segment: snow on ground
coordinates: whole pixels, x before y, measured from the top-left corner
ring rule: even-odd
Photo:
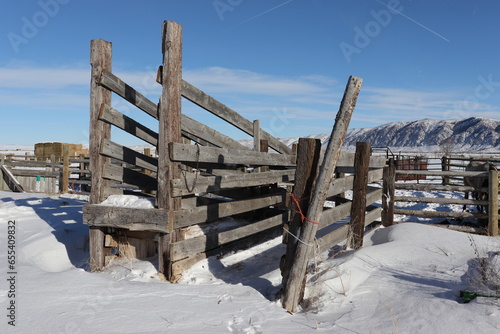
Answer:
[[[143,260],[120,259],[101,273],[87,272],[88,250],[88,227],[82,224],[82,205],[86,203],[85,198],[71,195],[49,197],[42,194],[0,192],[0,276],[1,333],[299,333],[500,333],[500,304],[499,299],[480,297],[466,304],[461,302],[460,290],[479,286],[477,272],[482,258],[497,261],[500,248],[500,239],[473,235],[421,224],[407,223],[374,230],[365,236],[364,247],[358,251],[348,250],[319,263],[309,276],[303,310],[293,315],[286,312],[274,297],[280,286],[281,278],[278,263],[285,250],[279,237],[250,249],[201,261],[188,270],[178,284],[165,283],[157,276],[155,259]],[[9,274],[7,238],[9,228],[15,220],[15,275]],[[9,304],[15,302],[15,327],[9,325]],[[131,204],[130,199],[112,198],[114,204]],[[14,275],[15,296],[8,280]],[[133,202],[139,206],[147,204],[137,197]]]

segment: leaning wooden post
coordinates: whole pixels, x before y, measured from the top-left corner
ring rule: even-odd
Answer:
[[[291,268],[288,281],[285,287],[283,302],[283,306],[290,312],[295,312],[300,301],[302,300],[305,287],[303,283],[305,279],[307,265],[311,257],[311,252],[318,227],[318,222],[321,214],[328,189],[330,183],[341,151],[342,144],[346,134],[362,83],[362,79],[352,76],[349,79],[333,129],[314,189],[310,206],[307,212],[305,224],[299,238],[303,241],[298,243],[294,262]]]
[[[371,149],[370,143],[366,142],[357,142],[355,155],[354,166],[355,171],[353,185],[353,196],[351,210],[350,227],[350,231],[347,243],[348,247],[355,249],[361,248],[363,243],[366,209],[366,200],[368,177]]]
[[[488,236],[498,236],[499,232],[498,221],[498,171],[496,168],[492,168],[489,172],[489,185],[488,189],[489,193],[488,200],[489,201],[488,208]]]
[[[388,166],[385,166],[383,170],[383,183],[382,206],[382,213],[381,217],[383,226],[386,227],[390,226],[394,224],[394,199],[395,189],[396,169],[393,158],[388,160]]]
[[[319,139],[307,138],[299,138],[297,157],[297,167],[295,173],[295,182],[292,193],[289,206],[291,210],[291,218],[288,226],[284,226],[284,238],[286,241],[287,247],[285,255],[282,257],[280,265],[283,289],[286,287],[291,267],[295,257],[298,240],[295,238],[300,235],[301,229],[303,225],[302,217],[298,212],[306,213],[308,209],[315,180],[317,176],[321,147],[321,142]]]
[[[65,193],[68,192],[69,186],[69,175],[70,177],[69,168],[69,147],[66,143],[64,146],[63,144],[63,165],[62,176],[61,189],[61,193]]]
[[[110,139],[111,135],[111,130],[110,125],[99,120],[99,116],[101,105],[106,104],[111,105],[111,91],[99,85],[99,80],[103,70],[111,71],[112,43],[100,39],[91,40],[91,58],[90,62],[92,67],[90,89],[90,124],[89,149],[91,180],[91,192],[89,199],[89,204],[99,204],[107,197],[106,190],[110,190],[110,181],[103,179],[103,173],[104,167],[108,159],[100,155],[100,145],[103,139]],[[102,269],[105,264],[104,232],[101,228],[95,227],[90,227],[89,232],[90,254],[90,271],[96,271]]]
[[[168,210],[170,215],[181,208],[181,201],[179,197],[171,197],[170,180],[180,178],[180,164],[171,160],[169,143],[181,143],[181,95],[182,73],[182,26],[172,21],[164,21],[162,28],[162,39],[163,69],[161,73],[162,93],[160,100],[158,113],[159,117],[158,166],[158,176],[157,205],[159,209]],[[175,277],[170,259],[170,245],[180,238],[173,226],[174,221],[170,218],[169,233],[160,235],[158,245],[159,271],[163,273],[170,282],[176,281],[179,277]]]

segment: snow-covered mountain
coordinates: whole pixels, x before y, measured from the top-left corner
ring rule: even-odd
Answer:
[[[403,149],[409,151],[441,151],[445,148],[457,152],[500,151],[500,120],[483,117],[470,117],[472,118],[449,120],[438,120],[426,119],[414,121],[402,121],[389,123],[372,128],[350,129],[344,141],[344,149],[354,149],[356,142],[370,142],[373,147],[388,147],[394,150]],[[330,134],[320,134],[307,137],[320,139],[325,146],[330,136]],[[298,142],[298,138],[280,138],[285,144],[289,145]],[[251,141],[242,141],[246,144],[252,145]]]

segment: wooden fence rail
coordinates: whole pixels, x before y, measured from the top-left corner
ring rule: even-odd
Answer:
[[[71,192],[81,194],[89,194],[90,177],[89,164],[89,159],[82,156],[70,156],[67,154],[62,156],[57,156],[45,157],[25,155],[19,156],[13,155],[1,156],[1,163],[3,171],[0,180],[1,190],[40,192],[51,194]]]
[[[394,214],[398,214],[423,217],[444,218],[468,218],[477,219],[480,223],[487,224],[487,233],[490,235],[498,235],[498,182],[499,184],[498,172],[494,170],[487,172],[459,171],[408,171],[396,170],[396,166],[392,165],[386,168],[386,173],[387,177],[384,178],[384,206],[388,208],[387,215],[384,215],[384,225],[389,225],[393,224]],[[485,213],[478,212],[476,213],[466,211],[460,212],[450,212],[419,210],[412,210],[394,207],[399,202],[429,203],[480,206],[487,206],[489,210]],[[418,196],[396,196],[396,190],[406,190],[422,192],[436,191],[455,192],[481,192],[489,194],[488,200],[455,198],[442,198]],[[461,184],[447,184],[445,185],[433,183],[420,184],[396,182],[396,175],[404,175],[408,173],[412,173],[417,175],[434,176],[442,177],[448,179],[453,177],[461,180]],[[463,177],[480,177],[488,180],[488,187],[475,188],[470,186],[463,185]]]

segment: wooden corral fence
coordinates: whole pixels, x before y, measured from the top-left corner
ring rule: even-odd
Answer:
[[[303,297],[305,285],[305,276],[307,264],[320,254],[331,249],[338,244],[346,241],[348,246],[356,249],[362,247],[364,229],[375,222],[381,222],[382,213],[381,202],[383,189],[374,183],[381,182],[383,175],[383,168],[388,160],[382,156],[370,156],[370,143],[357,143],[357,149],[355,154],[342,152],[339,157],[334,167],[336,176],[326,183],[326,192],[320,204],[320,210],[315,219],[310,217],[311,207],[314,198],[321,197],[317,193],[319,156],[318,152],[320,143],[312,139],[301,138],[298,147],[296,181],[292,196],[292,217],[290,222],[285,228],[284,240],[287,245],[287,250],[280,265],[283,278],[283,305],[289,312],[295,312]],[[346,192],[350,192],[353,196],[346,196]],[[313,228],[312,232],[308,231],[306,227]],[[320,169],[324,169],[325,162]],[[299,248],[302,248],[303,256]]]
[[[442,157],[442,168],[423,171],[416,171],[398,170],[392,160],[384,171],[384,180],[383,185],[384,189],[383,204],[384,209],[383,222],[385,226],[392,225],[394,221],[394,214],[422,217],[461,219],[470,218],[487,225],[487,234],[493,236],[498,235],[498,187],[499,179],[497,170],[479,172],[475,171],[465,171],[465,167],[473,159],[460,157]],[[397,203],[434,203],[442,205],[452,205],[469,206],[471,210],[460,212],[454,212],[433,210],[429,211],[398,208]],[[437,191],[459,193],[458,195],[442,198],[419,196],[396,196],[396,190],[404,190],[413,191],[419,194]],[[465,186],[462,179],[466,177],[484,177],[488,179],[488,187],[476,189],[470,186]],[[409,174],[425,176],[428,182],[413,183],[409,182],[397,182],[399,174],[403,176]],[[488,192],[488,200],[468,199],[463,198],[464,192],[479,191]],[[476,206],[487,206],[487,213],[474,212]],[[488,161],[499,161],[489,156]]]
[[[69,156],[69,154],[65,154],[61,156],[5,155],[0,156],[0,190],[9,190],[19,192],[37,192],[51,194],[63,193],[90,194],[90,181],[89,158],[84,156]]]
[[[260,128],[259,122],[252,122],[182,79],[182,40],[181,25],[171,21],[164,21],[162,38],[163,65],[159,67],[157,81],[163,86],[159,104],[153,102],[112,73],[111,54],[111,43],[100,39],[91,41],[91,56],[92,74],[91,78],[90,135],[89,149],[92,178],[92,189],[89,205],[84,206],[84,222],[90,226],[90,270],[100,270],[116,255],[127,253],[134,257],[158,256],[158,269],[171,282],[178,280],[183,270],[203,258],[233,248],[243,248],[245,244],[253,243],[278,230],[288,221],[289,213],[285,210],[286,192],[278,183],[294,181],[296,162],[291,149]],[[181,113],[181,101],[182,97],[231,124],[254,138],[254,148],[249,148],[211,128]],[[112,194],[131,192],[155,198],[155,207],[150,209],[108,206],[100,204]],[[111,126],[128,133],[157,148],[157,158],[131,150],[111,140]],[[151,129],[111,107],[112,92],[158,121],[158,129]],[[229,228],[213,223],[228,216],[245,218],[243,222]],[[188,238],[185,230],[196,225],[203,229],[211,228],[210,232]],[[258,172],[246,172],[251,164]],[[278,153],[268,153],[268,147]]]

